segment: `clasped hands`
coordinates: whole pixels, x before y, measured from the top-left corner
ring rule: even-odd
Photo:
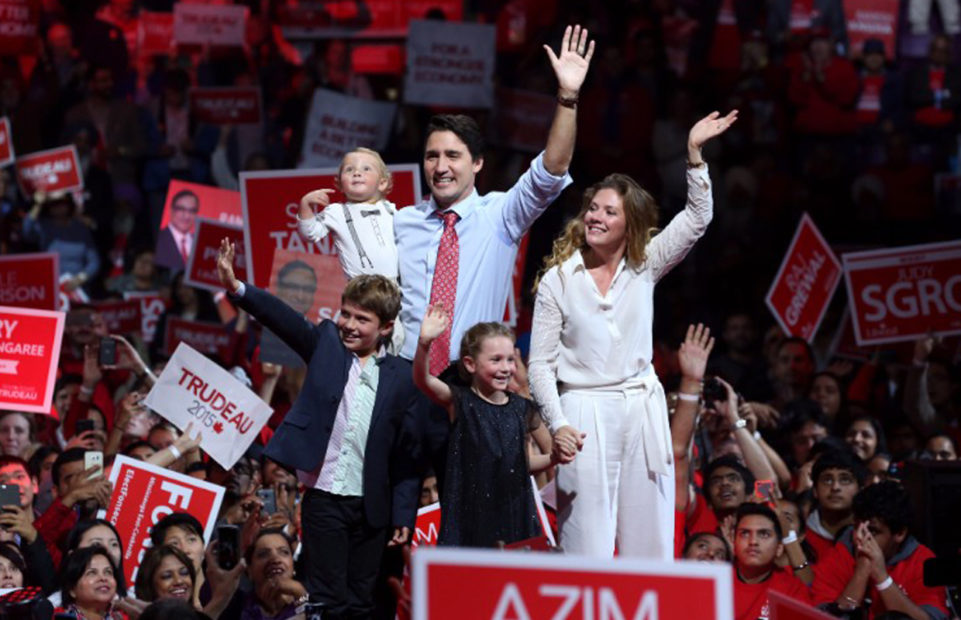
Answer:
[[[578,453],[583,447],[586,434],[569,425],[565,425],[559,429],[553,436],[552,454],[551,455],[552,461],[557,464],[567,464],[572,462]]]

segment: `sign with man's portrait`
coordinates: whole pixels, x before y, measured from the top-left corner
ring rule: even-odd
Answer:
[[[239,192],[180,181],[170,181],[156,245],[155,263],[174,271],[184,270],[196,241],[196,225],[198,217],[206,218],[221,223],[239,226],[242,222],[242,212]]]
[[[271,271],[269,291],[313,324],[319,323],[322,319],[334,319],[340,307],[341,296],[346,283],[339,261],[335,256],[297,252],[276,248]],[[306,363],[270,331],[264,329],[261,342],[261,360],[290,367],[303,367]]]

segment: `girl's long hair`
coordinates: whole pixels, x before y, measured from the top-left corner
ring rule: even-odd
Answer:
[[[538,274],[533,287],[535,294],[540,280],[548,270],[563,263],[577,251],[588,249],[585,233],[584,217],[596,194],[603,189],[612,189],[621,197],[626,221],[626,259],[628,267],[635,270],[639,269],[646,259],[646,247],[655,232],[658,219],[657,205],[653,197],[630,177],[624,174],[614,173],[588,188],[584,194],[580,211],[577,216],[567,223],[563,232],[554,242],[552,254],[544,259],[544,265]]]

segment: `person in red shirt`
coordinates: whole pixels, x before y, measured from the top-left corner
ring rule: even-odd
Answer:
[[[781,526],[775,512],[765,504],[744,503],[737,509],[734,533],[734,615],[736,620],[756,620],[769,618],[769,608],[768,593],[772,590],[808,604],[812,602],[810,590],[788,570],[777,568],[776,560],[784,551],[781,541],[783,536]]]
[[[807,531],[806,539],[817,555],[816,561],[829,552],[834,545],[838,535],[844,528],[853,524],[853,499],[866,481],[867,471],[854,455],[845,450],[832,450],[819,456],[812,469],[813,495],[818,507],[810,513],[806,521]]]
[[[923,561],[935,556],[931,550],[918,542],[909,532],[908,525],[912,519],[912,508],[907,491],[896,482],[889,479],[866,487],[855,496],[853,510],[857,525],[843,534],[837,545],[815,566],[814,599],[820,605],[847,613],[863,607],[867,618],[876,618],[887,612],[898,612],[916,620],[936,620],[948,618],[945,588],[926,587],[923,582]]]

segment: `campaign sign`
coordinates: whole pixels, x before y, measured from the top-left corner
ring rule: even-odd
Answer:
[[[21,156],[16,159],[16,171],[21,188],[26,196],[32,196],[36,191],[51,192],[79,190],[83,188],[83,179],[76,150],[73,145],[36,152]]]
[[[840,279],[841,265],[809,216],[804,213],[765,300],[768,307],[786,333],[812,341]]]
[[[6,166],[14,162],[15,156],[11,132],[11,127],[9,119],[5,116],[0,118],[0,167]]]
[[[943,335],[961,333],[961,241],[945,242],[844,254],[842,258],[849,301],[852,311],[857,342],[860,346],[916,339],[930,332]]]
[[[463,617],[467,609],[469,617],[498,619],[517,618],[539,619],[558,618],[631,618],[644,620],[683,618],[729,620],[733,618],[731,567],[699,562],[661,562],[633,559],[606,559],[555,554],[488,550],[468,550],[445,548],[425,548],[412,555],[413,620],[434,620]]]
[[[124,292],[124,300],[135,300],[140,303],[141,319],[141,327],[140,332],[144,342],[152,342],[154,337],[158,320],[165,310],[167,305],[166,302],[159,292],[153,291],[148,292]]]
[[[770,620],[832,620],[834,617],[812,606],[804,604],[798,601],[773,590],[768,590],[769,616]]]
[[[145,399],[147,405],[182,430],[191,424],[202,433],[201,448],[228,471],[244,453],[270,418],[273,410],[254,393],[223,368],[182,341]]]
[[[162,518],[174,512],[185,512],[195,517],[204,527],[204,542],[210,541],[219,512],[225,489],[220,486],[118,454],[110,471],[109,479],[114,488],[108,508],[99,515],[115,526],[122,542],[125,577],[128,584],[135,584],[137,571],[145,553],[151,545],[149,530]]]
[[[239,280],[246,281],[247,277],[242,227],[224,224],[204,218],[198,218],[196,229],[196,241],[189,258],[184,280],[186,284],[218,293],[224,289],[220,282],[217,269],[217,260],[221,240],[226,237],[235,244],[234,273]]]
[[[58,253],[27,253],[0,256],[0,304],[8,306],[24,307],[49,310],[59,310]]]
[[[301,196],[313,190],[323,188],[333,189],[337,168],[323,168],[310,170],[288,170],[245,172],[240,173],[240,190],[247,255],[247,270],[249,281],[261,288],[268,288],[275,249],[306,253],[336,254],[329,235],[318,244],[312,244],[298,233],[298,214]],[[419,203],[421,193],[420,166],[415,164],[388,165],[395,185],[387,198],[399,208]],[[331,195],[331,202],[341,202],[345,198],[339,191]]]
[[[896,49],[896,35],[898,30],[899,0],[845,0],[843,4],[845,16],[847,34],[852,52],[857,56],[861,55],[864,41],[871,38],[880,40],[884,43],[886,60],[894,61]]]
[[[261,122],[262,111],[260,91],[259,87],[209,87],[191,89],[189,94],[190,108],[193,119],[198,122],[219,125],[254,124]]]
[[[174,23],[173,13],[141,11],[138,15],[138,44],[137,48],[140,56],[161,56],[169,54],[172,48]]]
[[[50,414],[55,381],[64,325],[64,313],[60,312],[0,306],[0,409],[9,409],[26,412]]]
[[[339,165],[344,155],[357,147],[365,147],[381,152],[387,145],[397,105],[393,103],[368,100],[349,96],[333,91],[319,88],[314,91],[304,133],[299,168]]]
[[[407,70],[404,89],[404,102],[410,104],[452,106],[467,108],[490,108],[493,104],[493,80],[495,53],[496,25],[455,22],[440,22],[432,20],[411,20],[407,48]]]
[[[269,289],[272,294],[302,315],[313,325],[324,319],[334,319],[339,309],[342,294],[347,282],[338,259],[334,256],[314,254],[277,249],[274,253]],[[260,357],[262,361],[298,368],[305,366],[305,361],[282,341],[271,330],[265,329],[262,334]]]
[[[438,502],[419,508],[417,514],[414,531],[411,540],[411,548],[415,549],[420,546],[429,547],[436,546],[440,530],[441,518],[440,502]]]
[[[206,218],[217,222],[238,226],[242,226],[240,198],[240,192],[176,180],[169,183],[156,244],[155,263],[175,271],[186,269],[186,262],[178,240],[188,236],[188,259],[196,238],[196,223],[198,218]]]
[[[232,5],[195,4],[178,1],[174,6],[174,15],[173,36],[177,44],[231,46],[243,46],[247,13],[247,7]]]
[[[215,355],[223,359],[227,357],[231,342],[230,335],[223,324],[209,322],[191,321],[168,315],[166,325],[164,350],[168,355],[174,352],[179,343],[183,342],[207,354]]]
[[[123,301],[107,301],[93,304],[97,311],[103,318],[103,322],[108,332],[112,334],[120,334],[141,333],[143,321],[140,300],[125,300]]]
[[[38,39],[38,25],[42,8],[40,0],[0,0],[0,55],[15,55],[35,52]]]

